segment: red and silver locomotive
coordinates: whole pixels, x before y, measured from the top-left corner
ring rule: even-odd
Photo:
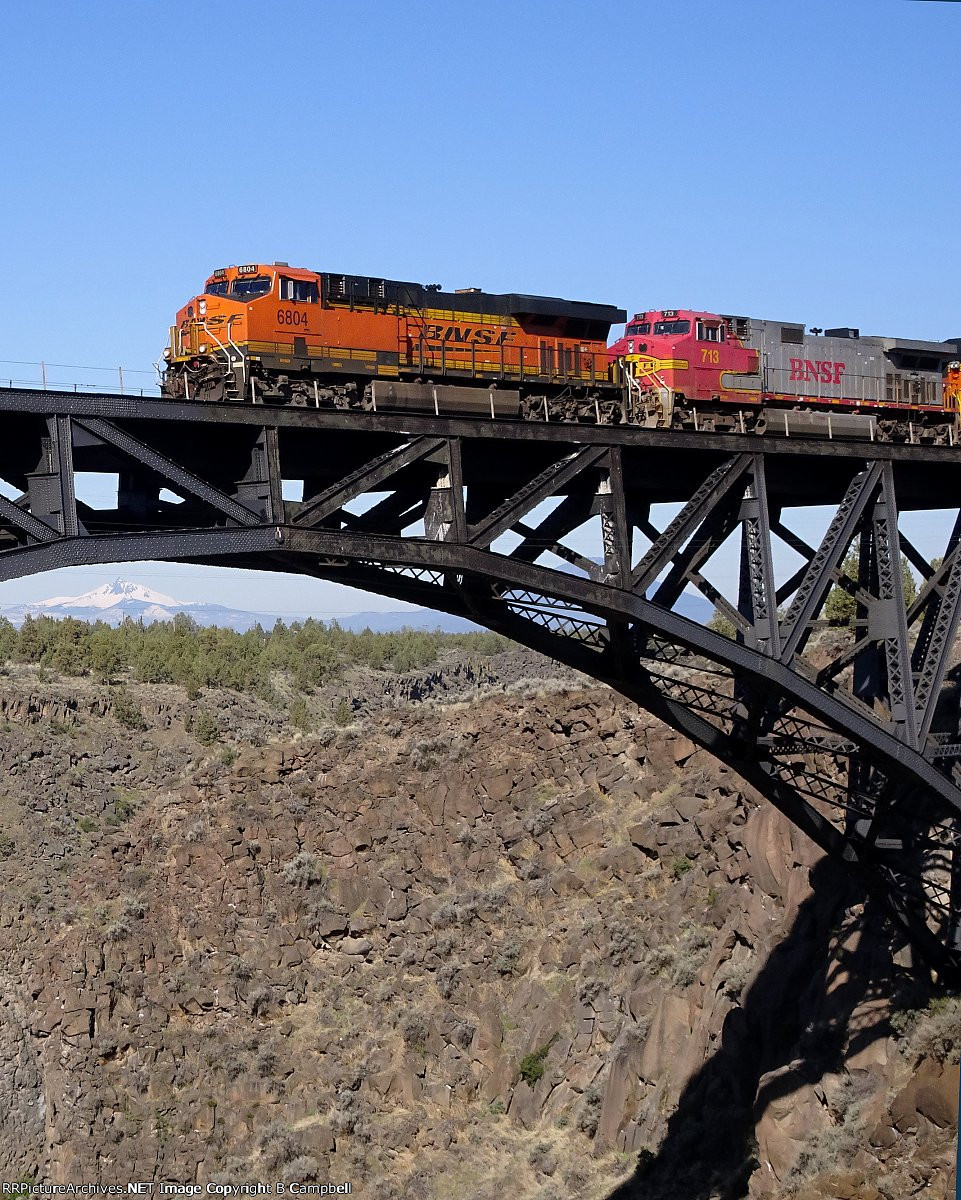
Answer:
[[[871,437],[879,440],[955,442],[961,390],[961,341],[931,342],[862,335],[857,328],[807,329],[800,324],[677,309],[639,312],[626,325],[624,335],[611,346],[612,357],[623,365],[631,393],[633,418],[648,426],[697,430],[821,434],[833,437]]]

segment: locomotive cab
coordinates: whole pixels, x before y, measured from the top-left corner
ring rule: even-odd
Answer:
[[[170,332],[170,343],[164,354],[167,369],[164,383],[166,393],[190,399],[211,400],[242,398],[248,394],[251,364],[256,361],[254,337],[265,341],[264,328],[293,332],[295,346],[306,354],[303,336],[310,328],[309,311],[321,305],[317,274],[280,264],[246,264],[217,269],[207,280],[202,291],[179,310]]]
[[[758,354],[743,345],[746,319],[690,310],[667,309],[637,313],[627,325],[623,336],[612,345],[611,351],[628,376],[629,385],[645,411],[645,424],[673,425],[676,404],[688,400],[702,399],[720,401],[740,395],[743,403],[750,403],[755,389],[751,386],[758,376]]]

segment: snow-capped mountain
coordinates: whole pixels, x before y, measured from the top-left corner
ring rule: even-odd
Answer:
[[[111,584],[107,584],[76,597],[59,596],[36,602],[35,608],[45,610],[56,608],[81,606],[87,608],[108,609],[121,605],[141,603],[179,610],[180,602],[170,597],[147,588],[143,585],[117,579]]]
[[[32,603],[0,608],[0,614],[19,627],[26,616],[72,617],[89,622],[102,621],[115,626],[127,618],[146,622],[169,621],[178,613],[189,615],[201,626],[215,625],[243,632],[259,624],[266,629],[270,629],[279,617],[275,614],[244,611],[217,604],[183,602],[134,582],[119,579],[78,596],[57,596]],[[403,627],[460,632],[478,628],[468,621],[424,609],[393,612],[365,612],[337,617],[341,628],[352,630],[395,631]],[[289,616],[281,618],[289,625],[295,618]]]
[[[183,602],[134,582],[119,579],[78,596],[56,596],[33,603],[0,608],[0,614],[19,626],[26,616],[72,617],[86,621],[103,621],[111,625],[117,625],[127,618],[146,622],[169,621],[178,613],[189,615],[201,625],[218,625],[244,631],[259,623],[274,624],[274,616],[238,610],[216,604]]]

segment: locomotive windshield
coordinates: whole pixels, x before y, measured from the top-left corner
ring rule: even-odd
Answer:
[[[650,334],[650,322],[632,322],[626,327],[625,334],[631,335]]]
[[[690,320],[663,320],[654,323],[653,332],[654,335],[687,335],[690,331]]]
[[[271,278],[267,276],[254,276],[235,279],[232,286],[231,295],[238,298],[251,299],[267,294],[271,290],[272,282]]]
[[[217,281],[209,281],[205,286],[205,293],[209,295],[227,295],[229,284],[227,280],[219,280]]]

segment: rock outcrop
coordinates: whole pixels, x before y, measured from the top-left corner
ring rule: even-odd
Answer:
[[[137,697],[147,730],[127,728],[91,689],[0,687],[0,846],[5,868],[0,909],[0,1061],[0,1154],[11,1171],[51,1181],[347,1181],[377,1197],[593,1196],[898,1197],[951,1195],[958,1082],[951,1001],[929,1006],[879,912],[779,814],[707,755],[603,688],[493,696],[444,708],[389,686],[361,724],[318,736],[294,734],[262,701],[207,696],[190,703],[177,688],[147,687]],[[218,712],[220,741],[201,747],[189,733],[199,707]]]

